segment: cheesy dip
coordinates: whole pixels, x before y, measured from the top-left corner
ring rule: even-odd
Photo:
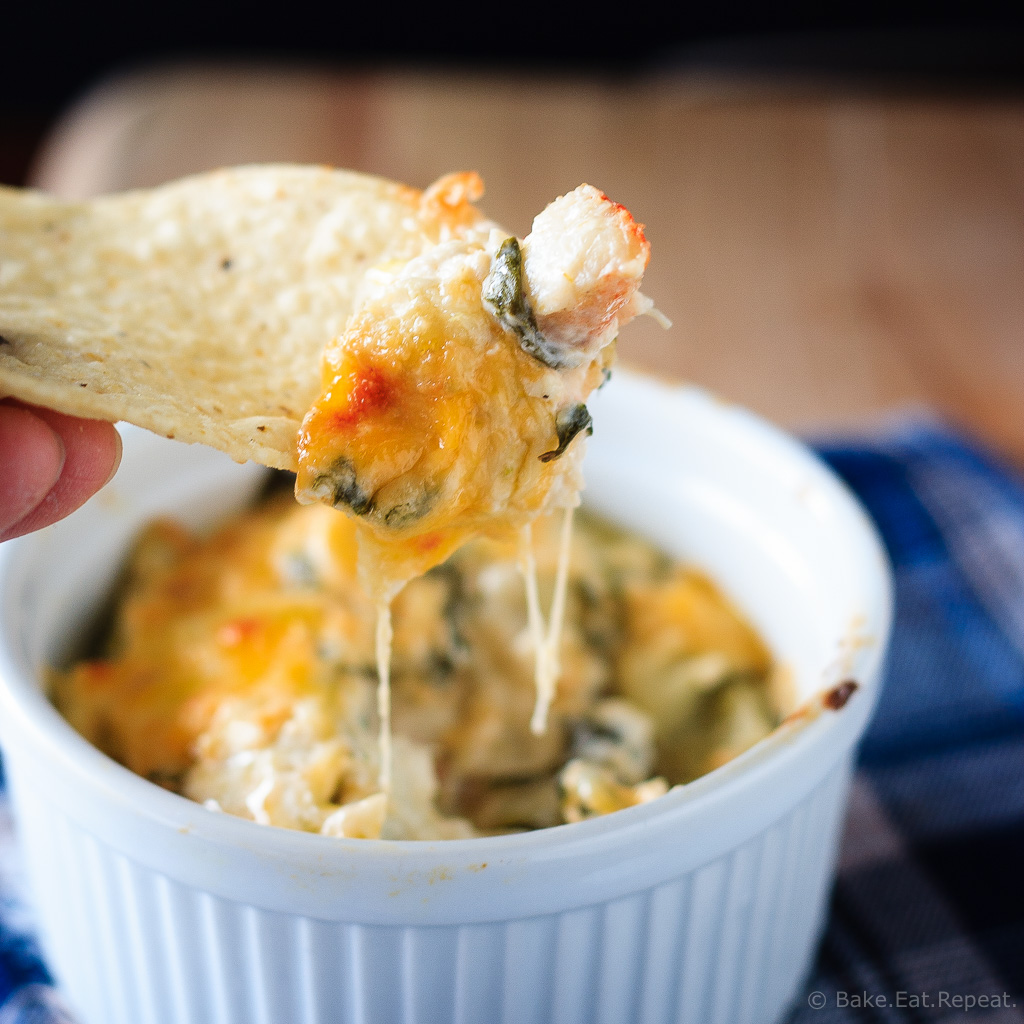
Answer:
[[[391,794],[381,789],[374,601],[359,584],[355,522],[324,505],[299,506],[280,488],[253,509],[206,537],[193,536],[171,521],[153,522],[134,545],[100,654],[53,676],[53,696],[58,708],[83,736],[134,772],[216,810],[274,825],[336,836],[412,839],[455,838],[558,825],[647,801],[726,762],[767,734],[778,722],[772,661],[763,643],[708,580],[665,557],[649,544],[582,512],[573,529],[558,652],[558,684],[543,731],[530,729],[535,707],[535,643],[523,590],[522,555],[513,542],[473,540],[444,563],[409,582],[393,599]],[[550,600],[558,569],[562,516],[535,522],[532,544],[540,601]]]

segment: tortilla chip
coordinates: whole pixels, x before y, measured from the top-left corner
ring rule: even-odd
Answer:
[[[417,190],[373,177],[322,167],[269,165],[219,171],[151,189],[74,204],[15,189],[0,188],[0,393],[78,416],[133,423],[181,441],[209,443],[239,461],[254,460],[277,468],[296,469],[295,441],[303,416],[319,394],[321,350],[345,327],[367,269],[388,259],[409,259],[437,238],[438,225],[430,220]]]

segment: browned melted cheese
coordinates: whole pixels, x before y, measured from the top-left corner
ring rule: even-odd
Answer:
[[[411,581],[394,600],[389,712],[392,736],[390,797],[383,796],[376,663],[377,607],[357,580],[355,522],[322,505],[300,507],[283,494],[203,540],[169,523],[156,523],[142,536],[131,559],[106,652],[58,676],[54,692],[60,710],[84,736],[137,773],[220,810],[262,822],[331,835],[445,838],[572,821],[646,800],[731,758],[768,732],[778,720],[769,653],[739,615],[704,578],[671,564],[648,545],[577,513],[568,566],[559,678],[542,734],[530,728],[537,711],[534,656],[516,544],[474,541],[437,568]],[[554,603],[563,517],[557,514],[532,524],[539,605]]]

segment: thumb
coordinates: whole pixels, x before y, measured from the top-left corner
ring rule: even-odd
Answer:
[[[59,478],[65,461],[65,448],[59,435],[42,419],[23,407],[0,404],[0,535],[36,508],[54,486]]]

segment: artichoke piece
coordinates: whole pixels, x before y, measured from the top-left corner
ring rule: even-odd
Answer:
[[[693,780],[725,764],[768,735],[778,724],[779,716],[772,706],[762,675],[748,674],[734,676],[703,698],[696,713],[673,733],[662,738],[656,769],[674,782],[683,783]]]
[[[521,782],[512,782],[490,786],[472,809],[471,819],[478,828],[487,831],[546,828],[561,824],[563,820],[561,811],[558,785],[553,777]]]
[[[559,775],[559,784],[562,794],[562,810],[565,820],[571,823],[640,804],[664,795],[669,789],[664,778],[653,778],[634,786],[626,786],[617,781],[613,774],[604,768],[581,759],[575,759],[568,762]]]
[[[618,698],[608,698],[598,702],[573,728],[572,756],[608,769],[623,785],[635,786],[650,776],[655,758],[654,728],[650,718],[632,703]]]

